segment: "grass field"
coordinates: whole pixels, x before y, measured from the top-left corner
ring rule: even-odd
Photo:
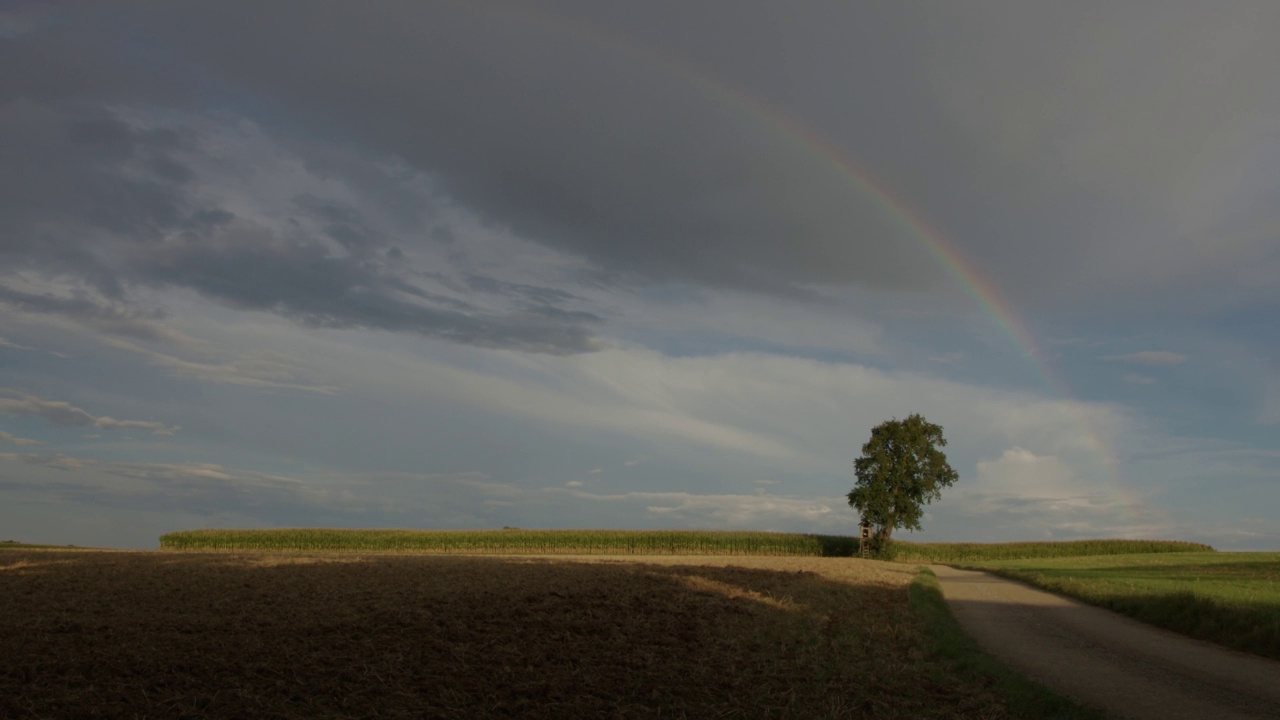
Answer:
[[[1094,716],[1036,690],[1010,693],[1003,681],[963,660],[971,651],[939,639],[935,629],[950,622],[940,597],[908,590],[917,571],[909,565],[847,559],[763,557],[505,558],[416,555],[151,553],[9,550],[0,558],[0,717],[160,717],[707,718],[973,718]]]
[[[896,561],[951,564],[955,563],[1044,558],[1200,552],[1214,552],[1213,548],[1204,544],[1175,541],[1106,539],[1092,540],[1046,542],[971,543],[926,543],[894,542],[892,559]]]
[[[963,563],[964,566],[989,570],[1120,612],[1140,620],[1181,633],[1259,655],[1280,659],[1280,553],[1210,553],[1154,554]]]

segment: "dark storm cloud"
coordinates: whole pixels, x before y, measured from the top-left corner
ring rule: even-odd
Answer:
[[[293,199],[294,203],[300,211],[308,214],[321,222],[326,234],[341,245],[350,253],[365,253],[381,245],[380,239],[369,229],[356,209],[338,202],[310,195],[301,195]]]
[[[666,281],[671,279],[760,290],[794,291],[798,285],[855,281],[879,285],[918,285],[937,278],[937,271],[900,223],[835,169],[749,111],[641,51],[574,31],[538,10],[526,16],[471,4],[384,3],[372,6],[326,3],[252,5],[254,23],[241,22],[250,5],[231,3],[164,13],[157,34],[180,39],[192,62],[291,111],[311,129],[349,138],[436,175],[444,191],[481,215],[540,242],[581,255],[624,277]],[[312,21],[295,22],[303,11]]]
[[[599,317],[551,305],[559,296],[549,289],[539,302],[530,302],[531,286],[491,291],[517,310],[486,310],[466,301],[426,290],[413,282],[402,252],[371,228],[358,209],[332,199],[302,193],[294,199],[296,237],[256,225],[198,199],[190,159],[206,152],[199,134],[191,130],[140,126],[106,106],[105,99],[173,101],[160,87],[127,80],[140,71],[135,58],[110,52],[97,43],[69,48],[58,26],[44,45],[40,30],[0,43],[0,54],[22,64],[23,73],[0,72],[0,237],[0,303],[28,313],[57,315],[102,332],[148,340],[166,340],[159,314],[131,306],[132,289],[150,287],[186,288],[233,307],[277,313],[316,327],[360,327],[421,334],[479,346],[551,353],[586,352],[599,346],[590,327]],[[32,282],[57,282],[64,290],[32,289]],[[102,81],[99,85],[77,82],[81,72]],[[316,161],[333,165],[343,158],[331,155]]]
[[[467,286],[473,290],[481,292],[517,298],[533,310],[537,309],[550,311],[555,309],[555,303],[571,302],[581,299],[571,293],[560,289],[504,281],[489,277],[477,275],[471,275],[466,278]],[[597,321],[602,319],[589,313],[574,313],[582,317],[586,317]]]
[[[317,241],[282,239],[260,228],[233,225],[220,233],[192,242],[176,242],[140,249],[129,268],[142,283],[190,288],[234,307],[274,312],[315,327],[357,327],[414,332],[478,346],[550,353],[586,352],[597,348],[597,342],[586,325],[599,319],[589,314],[564,311],[492,313],[422,289],[358,255],[335,256]]]
[[[141,244],[177,233],[221,233],[207,223],[222,209],[195,204],[183,189],[195,179],[182,150],[184,138],[137,129],[103,111],[104,103],[219,112],[223,119],[249,118],[317,173],[346,177],[420,243],[457,243],[456,230],[431,222],[403,182],[367,161],[399,165],[431,178],[436,190],[486,223],[587,259],[604,284],[670,282],[793,294],[824,284],[919,289],[938,286],[944,272],[908,216],[925,216],[991,284],[1029,297],[1134,292],[1261,255],[1257,208],[1269,207],[1264,185],[1247,182],[1259,163],[1252,142],[1274,131],[1273,51],[1247,31],[1266,26],[1263,5],[1221,15],[1172,4],[1158,17],[1118,8],[1100,22],[1088,11],[994,5],[866,8],[816,4],[793,14],[768,3],[642,5],[447,3],[228,0],[220,3],[124,2],[0,42],[0,131],[21,141],[5,145],[0,174],[0,257],[11,266],[75,275],[116,298],[130,281],[188,286],[233,305],[279,312],[313,324],[407,330],[494,346],[580,351],[590,344],[589,316],[507,286],[525,314],[508,316],[434,303],[376,262],[406,257],[355,206],[305,193],[293,208],[325,242],[273,246],[250,273],[257,281],[299,259],[305,280],[278,279],[279,290],[247,285],[227,260],[241,250],[212,242],[233,254],[190,268],[172,251],[127,253],[139,266],[109,260],[101,242],[34,233],[36,219],[68,218]],[[1206,219],[1234,218],[1210,268],[1200,252]],[[1209,26],[1232,42],[1208,43],[1196,33]],[[1242,121],[1224,120],[1220,108],[1234,108]],[[796,117],[817,139],[780,118]],[[1189,164],[1186,148],[1205,147]]]
[[[1180,287],[1180,279],[1230,267],[1262,252],[1275,194],[1263,181],[1275,129],[1277,47],[1262,30],[1276,21],[1267,3],[1238,3],[1221,12],[1197,3],[1164,3],[1158,11],[1113,5],[901,4],[879,7],[814,3],[792,13],[769,3],[378,3],[305,2],[155,5],[154,36],[182,49],[187,63],[285,111],[273,120],[332,138],[346,138],[438,176],[442,189],[478,214],[537,241],[587,257],[620,280],[681,281],[750,290],[791,291],[818,283],[918,289],[936,285],[943,272],[904,215],[924,216],[974,268],[1025,299],[1096,296]],[[1227,235],[1213,268],[1206,268],[1199,246]],[[858,166],[859,180],[832,164],[848,159]],[[798,118],[807,131],[778,121],[777,112]],[[897,209],[867,183],[899,198]]]
[[[190,99],[186,85],[170,74],[163,64],[147,62],[143,49],[147,44],[131,32],[136,29],[127,15],[115,13],[94,3],[65,2],[54,22],[42,23],[26,32],[9,37],[0,36],[0,104],[21,100],[32,102],[52,102],[74,97],[99,102],[128,102],[141,101],[169,104]],[[53,7],[47,6],[44,13],[51,14]]]
[[[42,104],[19,100],[0,104],[0,135],[7,140],[0,144],[0,242],[0,271],[31,269],[80,277],[108,296],[119,296],[122,289],[105,256],[111,245],[102,243],[104,233],[125,234],[139,242],[158,239],[182,219],[180,188],[169,180],[126,172],[136,161],[169,163],[171,175],[178,163],[167,156],[176,140],[171,134],[136,131],[102,109],[66,103]]]

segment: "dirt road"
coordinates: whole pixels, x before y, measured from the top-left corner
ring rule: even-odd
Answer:
[[[1124,718],[1192,718],[1206,720],[1213,718],[1280,718],[1280,662],[1244,654],[1161,630],[1106,611],[989,574],[933,566],[955,617],[983,648],[1030,677],[1086,705],[1097,707]]]

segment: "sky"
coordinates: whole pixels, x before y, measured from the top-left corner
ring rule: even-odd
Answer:
[[[1273,2],[648,2],[332,1],[7,2],[0,9],[0,540],[152,549],[163,532],[203,527],[682,528],[854,533],[852,464],[877,423],[918,412],[943,427],[958,482],[929,507],[915,541],[994,541],[1127,537],[1203,541],[1222,549],[1280,549],[1280,73],[1280,5]]]

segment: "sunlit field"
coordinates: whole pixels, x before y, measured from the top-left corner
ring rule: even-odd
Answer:
[[[1066,594],[1184,634],[1280,660],[1280,553],[1212,553],[1151,554],[965,563]]]
[[[915,566],[844,558],[725,557],[513,558],[412,555],[73,552],[9,549],[0,557],[0,717],[153,717],[648,718],[1009,717],[1010,702],[991,681],[961,671],[936,644],[907,597]]]

